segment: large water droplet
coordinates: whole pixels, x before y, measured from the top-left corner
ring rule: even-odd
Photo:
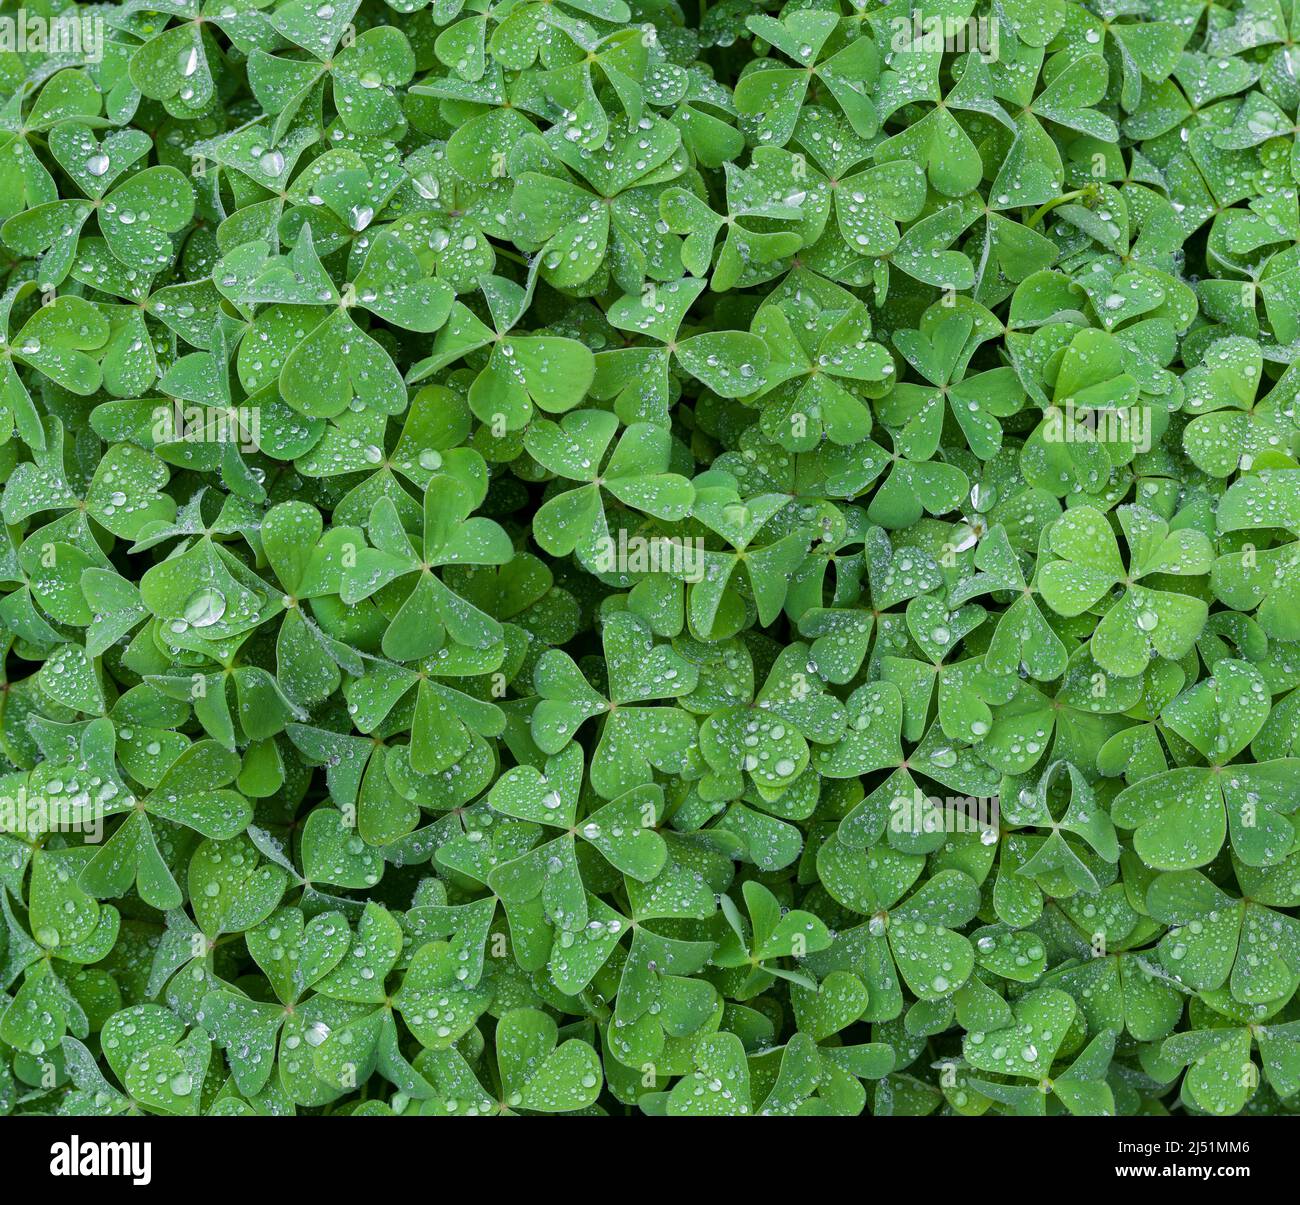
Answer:
[[[185,620],[192,626],[198,628],[206,628],[218,622],[226,611],[226,600],[224,595],[214,587],[204,587],[193,594],[186,602],[183,613]]]

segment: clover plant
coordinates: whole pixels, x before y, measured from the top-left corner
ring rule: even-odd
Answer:
[[[1300,1113],[1300,93],[1296,11],[1269,0],[248,0],[36,0],[0,27],[0,1115],[1223,1115]]]

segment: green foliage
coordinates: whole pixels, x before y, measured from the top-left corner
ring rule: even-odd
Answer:
[[[1300,1109],[1300,227],[1295,12],[1266,0],[893,0],[511,0],[174,0],[86,5],[50,0],[39,11],[91,33],[89,44],[0,50],[0,1114],[851,1115],[1291,1114]]]

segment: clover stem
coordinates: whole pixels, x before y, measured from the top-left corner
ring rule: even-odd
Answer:
[[[492,249],[498,255],[513,261],[525,267],[529,267],[529,260],[524,256],[518,253],[502,247],[494,243]]]
[[[1079,189],[1063,194],[1041,206],[1028,220],[1025,224],[1031,228],[1037,226],[1042,219],[1051,211],[1060,205],[1084,196],[1095,195],[1096,191],[1095,186],[1089,185]]]

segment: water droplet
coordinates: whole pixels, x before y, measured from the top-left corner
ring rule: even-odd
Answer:
[[[193,594],[187,601],[183,611],[183,615],[188,624],[197,628],[205,628],[216,624],[226,612],[226,600],[224,595],[214,587],[204,587]]]

